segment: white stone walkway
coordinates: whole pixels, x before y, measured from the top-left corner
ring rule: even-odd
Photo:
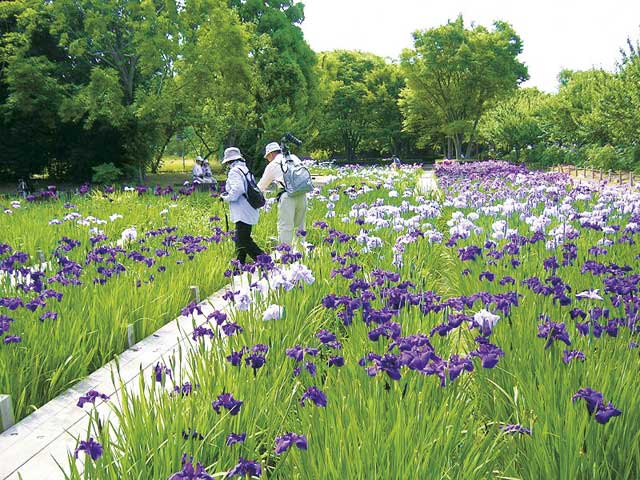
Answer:
[[[439,190],[435,176],[434,170],[426,170],[420,178],[417,184],[417,188],[420,193],[425,194],[430,192],[434,192]]]
[[[167,361],[177,351],[179,346],[191,342],[194,320],[197,326],[206,322],[206,316],[214,310],[226,310],[227,302],[221,298],[226,287],[200,304],[203,315],[196,314],[194,318],[181,316],[123,353],[76,385],[0,435],[0,480],[38,480],[45,479],[50,480],[63,479],[64,475],[56,461],[67,471],[67,455],[76,448],[76,438],[86,439],[91,411],[89,403],[83,409],[76,406],[79,397],[93,389],[112,397],[109,401],[96,400],[96,409],[104,421],[117,422],[111,411],[111,403],[118,402],[120,388],[113,385],[112,375],[117,379],[117,372],[130,393],[137,393],[139,374],[151,380],[154,366],[159,362]],[[81,453],[80,460],[85,457]]]

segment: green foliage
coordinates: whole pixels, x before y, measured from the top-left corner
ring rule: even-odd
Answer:
[[[516,58],[522,51],[522,40],[507,22],[496,21],[491,31],[481,26],[466,29],[461,15],[456,20],[439,27],[414,33],[414,49],[403,51],[401,58],[402,70],[407,80],[401,104],[407,130],[418,134],[422,143],[427,144],[437,142],[443,135],[453,140],[456,158],[463,157],[463,141],[468,140],[467,157],[475,140],[478,123],[483,113],[498,100],[507,97],[520,83],[528,78],[527,67]]]
[[[110,184],[114,183],[121,178],[123,174],[122,170],[118,168],[112,163],[105,163],[96,166],[92,168],[93,172],[92,181],[98,184]]]
[[[350,161],[363,152],[372,151],[379,155],[399,153],[406,135],[401,134],[401,117],[397,102],[400,92],[404,85],[398,66],[387,62],[382,58],[375,55],[356,51],[335,51],[322,54],[320,64],[320,74],[322,89],[322,107],[318,117],[318,131],[314,147],[332,152],[332,156],[342,154]]]
[[[315,69],[316,55],[305,40],[299,25],[304,19],[304,4],[291,0],[229,0],[228,4],[235,10],[250,32],[249,45],[249,55],[253,80],[251,92],[254,104],[253,113],[241,130],[236,128],[227,139],[226,144],[236,143],[249,158],[257,158],[262,165],[262,154],[265,143],[279,139],[287,130],[306,140],[314,133],[316,110],[318,106],[318,82]]]
[[[490,144],[491,152],[499,158],[508,158],[512,156],[514,160],[519,161],[525,151],[535,148],[542,139],[544,134],[539,119],[540,111],[550,96],[535,89],[520,89],[511,97],[497,105],[483,115],[480,125],[480,138]]]

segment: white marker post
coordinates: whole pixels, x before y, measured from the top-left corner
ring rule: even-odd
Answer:
[[[15,424],[15,420],[13,411],[12,406],[11,397],[8,395],[0,395],[0,432],[4,432],[10,428]]]
[[[129,348],[131,348],[134,344],[135,346],[135,335],[134,326],[130,323],[127,327],[127,339]]]
[[[190,286],[191,296],[192,294],[192,299],[195,300],[196,303],[200,303],[200,296],[199,287],[197,286]]]

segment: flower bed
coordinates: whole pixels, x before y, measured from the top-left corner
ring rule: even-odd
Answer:
[[[251,287],[232,287],[225,297],[236,306],[230,315],[216,314],[194,334],[193,346],[178,359],[167,359],[146,382],[146,395],[112,399],[119,424],[95,424],[75,454],[86,460],[83,478],[108,479],[133,478],[216,478],[237,476],[271,478],[572,478],[636,478],[640,473],[640,428],[634,418],[640,407],[640,387],[637,381],[640,323],[638,234],[640,230],[640,193],[624,189],[598,191],[584,186],[572,189],[565,175],[534,173],[502,162],[438,166],[436,171],[445,199],[427,198],[414,192],[417,171],[378,169],[339,171],[337,180],[313,201],[306,236],[311,251],[302,256],[283,250],[275,263],[265,258],[257,265]],[[70,478],[81,478],[73,455]],[[182,359],[189,367],[176,369]]]
[[[136,340],[140,340],[177,316],[190,297],[189,285],[198,285],[203,293],[216,291],[226,283],[223,273],[233,248],[224,227],[222,206],[204,194],[176,195],[162,191],[155,195],[135,191],[121,194],[109,193],[74,197],[70,203],[61,202],[53,195],[36,202],[14,201],[7,205],[0,217],[0,327],[3,339],[0,351],[0,392],[12,395],[17,420],[22,418],[110,360],[128,346],[128,326],[132,325]]]

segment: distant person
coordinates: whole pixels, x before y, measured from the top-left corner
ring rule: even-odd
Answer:
[[[287,169],[302,166],[301,160],[295,154],[290,154],[290,162],[286,161],[280,145],[276,142],[270,142],[265,148],[264,158],[269,162],[258,184],[261,191],[266,192],[273,183],[280,189],[277,195],[278,201],[278,237],[281,244],[292,244],[295,230],[305,230],[305,224],[307,205],[307,198],[306,193],[294,194],[287,193],[284,176]]]
[[[222,165],[229,168],[225,188],[226,192],[220,197],[229,204],[231,221],[235,223],[236,231],[234,239],[236,246],[237,259],[244,264],[248,256],[254,259],[265,253],[254,241],[251,236],[253,226],[257,224],[259,219],[259,210],[251,206],[247,198],[248,178],[253,178],[239,149],[235,147],[229,147],[224,152]]]
[[[391,167],[395,169],[396,169],[400,168],[401,164],[400,158],[396,155],[393,155],[391,158],[392,164],[391,162]]]
[[[204,159],[202,164],[203,174],[202,183],[212,186],[217,191],[217,181],[214,177],[209,163],[207,159]]]
[[[195,184],[199,184],[203,183],[204,173],[203,165],[204,161],[202,157],[198,155],[195,160],[195,164],[192,170],[192,182]]]

